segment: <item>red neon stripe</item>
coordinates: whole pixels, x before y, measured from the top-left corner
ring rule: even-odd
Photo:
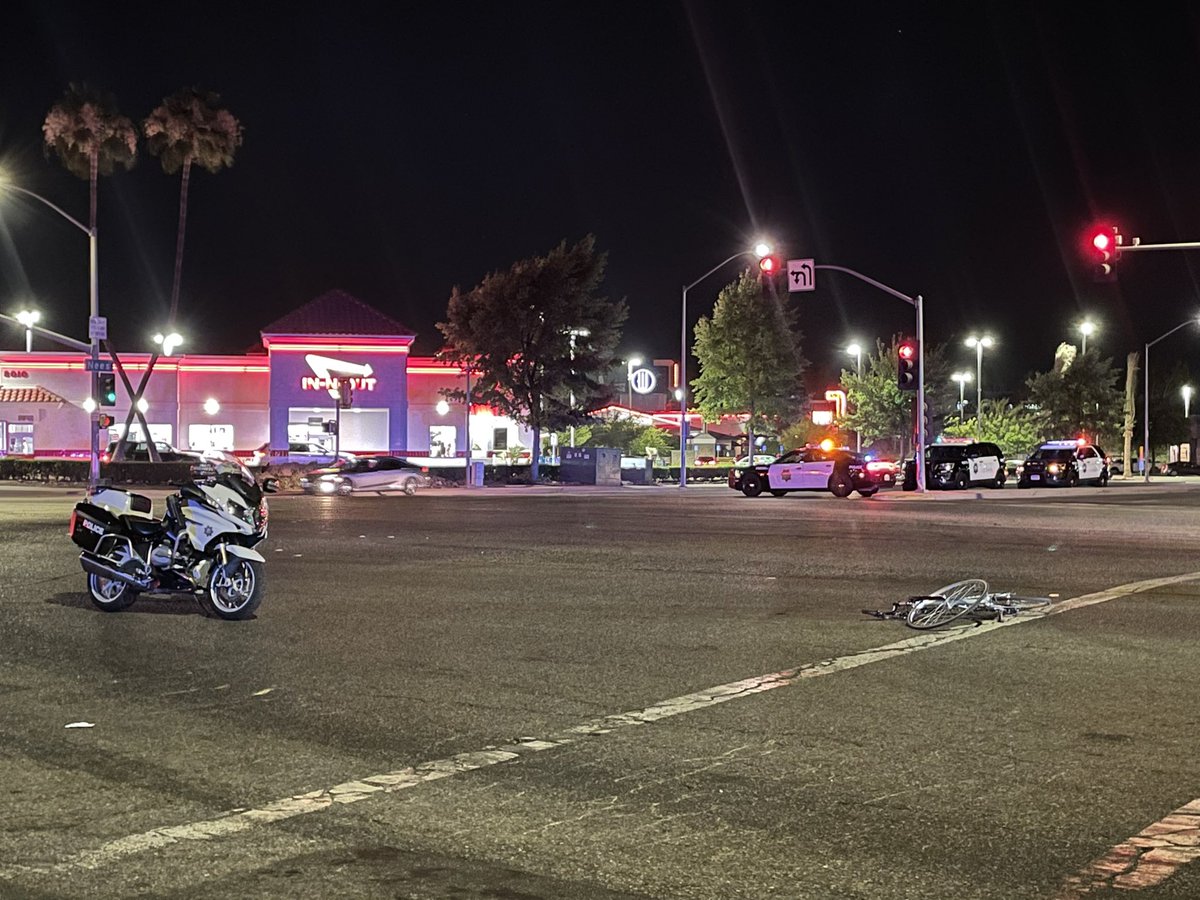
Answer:
[[[409,374],[430,375],[460,375],[463,371],[461,367],[455,366],[436,367],[416,366],[409,365],[406,370]]]
[[[322,352],[344,352],[409,354],[409,346],[387,345],[323,344],[290,344],[276,347],[273,343],[270,347],[271,352],[310,352],[315,351]]]
[[[270,366],[247,365],[243,366],[231,365],[179,365],[179,371],[192,372],[225,372],[248,373],[269,373]]]

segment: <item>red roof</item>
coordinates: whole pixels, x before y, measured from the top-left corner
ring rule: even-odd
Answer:
[[[342,290],[330,290],[262,329],[262,335],[413,336],[413,331],[402,324]]]
[[[62,403],[66,402],[63,398],[39,386],[14,388],[12,387],[0,388],[0,403],[31,403],[35,404],[54,403]]]

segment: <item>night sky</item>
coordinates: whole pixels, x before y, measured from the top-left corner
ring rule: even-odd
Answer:
[[[330,288],[343,288],[415,329],[418,353],[433,353],[452,285],[470,288],[489,272],[592,232],[610,256],[606,292],[629,301],[624,353],[674,358],[679,348],[681,286],[765,234],[789,257],[846,266],[926,300],[928,341],[950,341],[964,368],[975,363],[962,338],[985,328],[1000,343],[985,356],[985,390],[1015,392],[1031,369],[1048,369],[1054,348],[1086,314],[1102,328],[1089,342],[1118,360],[1200,310],[1196,275],[1200,252],[1127,254],[1118,285],[1093,284],[1079,252],[1089,223],[1106,219],[1147,243],[1200,239],[1200,18],[1186,3],[767,3],[233,4],[39,3],[6,4],[0,71],[0,162],[11,179],[86,219],[87,187],[42,154],[40,124],[69,81],[86,81],[115,93],[122,113],[139,122],[164,96],[185,85],[218,91],[246,128],[233,169],[193,175],[180,323],[190,352],[240,352],[257,340],[258,328]],[[100,182],[101,306],[119,348],[144,349],[169,306],[179,183],[144,153],[135,169]],[[87,258],[85,237],[39,204],[9,197],[0,202],[0,309],[36,303],[49,326],[86,339]],[[846,277],[819,272],[817,293],[794,296],[816,382],[850,360],[840,348],[913,329],[910,307]],[[690,325],[737,274],[733,263],[689,293]],[[1155,362],[1196,358],[1200,335],[1185,329],[1155,347]],[[4,332],[3,347],[22,347],[20,333]]]

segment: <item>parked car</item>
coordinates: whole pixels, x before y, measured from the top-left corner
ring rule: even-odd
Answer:
[[[433,479],[427,468],[418,466],[401,458],[386,456],[378,456],[336,461],[332,466],[313,471],[300,478],[300,487],[307,493],[337,494],[346,495],[362,491],[383,491],[402,490],[411,496],[420,488],[432,487]]]
[[[982,485],[998,488],[1004,485],[1008,476],[1005,460],[1002,450],[992,442],[968,442],[964,443],[934,444],[926,448],[926,484],[928,489],[964,489],[972,485]],[[904,490],[914,490],[916,486],[915,460],[910,460],[905,463]]]
[[[754,465],[768,465],[773,462],[778,457],[768,454],[755,454],[753,458]],[[737,459],[733,464],[735,468],[744,468],[750,465],[750,459],[747,455]]]
[[[186,451],[177,449],[165,442],[155,441],[154,445],[161,462],[198,462],[202,456],[199,452]],[[143,462],[151,461],[147,441],[126,441],[124,461]],[[101,455],[100,461],[106,463],[112,461],[119,441],[111,441]]]
[[[901,464],[895,460],[865,458],[867,470],[873,480],[882,487],[890,487],[895,485],[899,479],[901,471]]]
[[[746,497],[756,497],[768,490],[773,496],[780,497],[791,491],[828,491],[841,499],[856,490],[864,497],[869,497],[878,491],[878,485],[870,476],[863,458],[851,452],[839,450],[827,450],[809,447],[790,451],[770,463],[731,469],[728,478],[728,487],[741,491]]]
[[[1099,486],[1107,485],[1111,474],[1107,457],[1100,448],[1082,441],[1067,441],[1046,442],[1037,448],[1026,460],[1018,470],[1018,488],[1029,488],[1036,485],[1075,486],[1082,482],[1091,482]]]
[[[707,455],[702,456],[697,456],[695,459],[695,466],[714,466],[717,464],[717,460],[715,456]]]
[[[1200,462],[1187,462],[1177,461],[1167,465],[1164,474],[1168,476],[1193,476],[1200,475]],[[1110,464],[1110,474],[1112,474],[1112,468]]]

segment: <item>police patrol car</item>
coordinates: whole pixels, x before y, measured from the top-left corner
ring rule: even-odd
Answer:
[[[757,497],[766,490],[778,498],[791,491],[828,491],[841,499],[856,490],[864,497],[869,497],[878,491],[878,485],[869,473],[864,460],[856,454],[846,451],[810,447],[790,451],[769,464],[757,464],[751,467],[730,470],[728,487],[741,491],[746,497]]]
[[[1001,449],[994,443],[965,441],[930,445],[926,451],[926,471],[927,487],[934,489],[963,489],[973,485],[982,485],[998,488],[1003,486],[1007,478],[1004,455]],[[915,462],[911,460],[906,463],[904,490],[916,490]]]
[[[1110,476],[1107,456],[1101,449],[1080,439],[1075,441],[1050,441],[1039,446],[1018,469],[1018,488],[1028,488],[1038,485],[1075,486],[1081,482],[1090,482],[1100,486],[1106,485]]]

